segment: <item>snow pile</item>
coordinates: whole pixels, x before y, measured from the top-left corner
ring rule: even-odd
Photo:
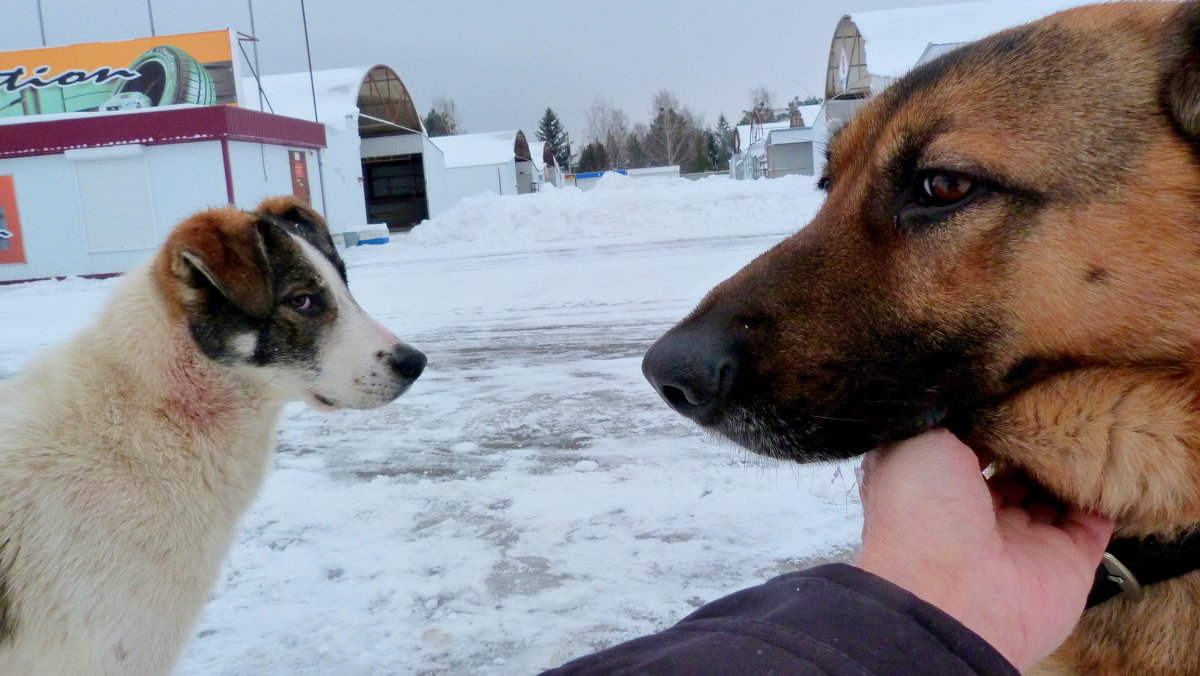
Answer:
[[[607,173],[591,191],[583,192],[571,186],[560,190],[547,185],[542,192],[515,197],[487,193],[469,197],[438,217],[420,224],[402,241],[405,246],[440,247],[452,244],[476,251],[526,250],[551,245],[578,245],[599,240],[614,243],[656,242],[719,236],[790,233],[804,226],[820,204],[821,196],[813,190],[812,177],[790,176],[770,181],[735,181],[721,176],[695,181],[679,178],[632,178]]]

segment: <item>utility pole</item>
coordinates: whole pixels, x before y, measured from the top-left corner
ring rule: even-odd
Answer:
[[[47,44],[44,26],[44,21],[41,0],[37,0],[38,19],[41,37],[42,46],[45,47]]]
[[[315,79],[313,74],[311,54],[305,4],[305,0],[300,0],[305,43],[313,107],[314,117],[314,122],[320,122],[315,91]],[[321,207],[322,215],[328,218],[326,203],[326,195],[323,171],[323,153],[319,148],[317,151],[319,183],[321,192]]]

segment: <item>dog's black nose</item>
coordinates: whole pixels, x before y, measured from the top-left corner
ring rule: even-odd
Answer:
[[[712,424],[720,417],[722,405],[732,385],[736,371],[736,359],[731,348],[724,341],[703,330],[683,330],[673,329],[658,340],[647,352],[642,363],[642,373],[668,404],[679,413],[703,425]]]
[[[420,351],[402,344],[397,344],[387,355],[386,360],[389,366],[400,376],[409,380],[415,380],[420,376],[427,362],[427,357]]]

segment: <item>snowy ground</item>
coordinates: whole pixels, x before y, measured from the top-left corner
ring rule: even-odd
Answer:
[[[608,181],[587,194],[571,189],[513,198],[478,197],[384,246],[346,251],[352,287],[365,309],[429,356],[429,368],[405,398],[376,411],[322,415],[294,405],[285,412],[272,474],[247,517],[177,673],[188,675],[341,674],[529,674],[587,652],[670,625],[704,602],[802,565],[845,557],[857,540],[862,517],[850,466],[794,466],[766,461],[704,435],[661,403],[640,374],[640,358],[652,341],[688,312],[709,288],[809,219],[821,200],[806,178],[767,181]],[[84,325],[118,281],[75,280],[0,287],[0,321],[8,338],[0,348],[0,378],[17,370],[32,355]]]

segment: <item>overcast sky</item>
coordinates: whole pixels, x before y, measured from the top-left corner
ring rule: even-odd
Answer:
[[[841,15],[858,11],[928,4],[943,4],[948,0],[577,0],[496,2],[492,0],[307,0],[306,8],[314,69],[381,63],[391,66],[406,84],[422,116],[437,95],[454,100],[463,125],[471,133],[520,128],[532,139],[540,116],[548,105],[560,115],[576,143],[585,137],[585,112],[595,98],[603,96],[635,122],[648,122],[652,95],[666,87],[711,126],[722,112],[734,123],[749,106],[750,90],[765,85],[781,106],[793,96],[823,95],[823,75],[833,30]],[[49,46],[150,36],[148,0],[40,0],[46,41]],[[252,0],[261,68],[266,75],[306,69],[300,0]],[[149,0],[158,35],[228,28],[251,33],[249,0]],[[3,0],[4,17],[0,24],[0,51],[42,47],[37,0]]]

